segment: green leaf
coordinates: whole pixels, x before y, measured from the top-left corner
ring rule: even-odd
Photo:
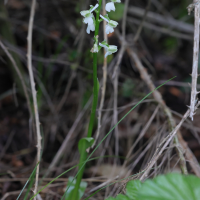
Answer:
[[[115,198],[111,197],[109,197],[104,200],[115,200]]]
[[[131,200],[135,200],[137,199],[136,197],[138,192],[141,188],[142,187],[142,183],[138,180],[131,180],[133,181],[129,181],[126,186],[126,194]]]
[[[99,93],[99,86],[100,88],[99,84],[98,77],[97,80],[97,90]]]
[[[87,151],[85,150],[87,149],[92,146],[92,145],[94,142],[94,138],[90,137],[85,137],[87,138],[83,138],[79,140],[78,147],[80,155],[83,151]]]
[[[67,192],[65,196],[65,200],[72,200],[73,191],[75,187],[76,180],[74,180],[74,182],[73,179],[73,177],[69,177],[68,181],[68,185],[70,185]],[[83,195],[87,186],[87,182],[81,182],[78,192],[78,199],[82,199],[81,198]],[[73,184],[72,182],[73,181],[73,182]]]
[[[125,8],[124,4],[120,3],[121,4],[115,4],[116,11],[112,11],[109,13],[108,14],[109,18],[115,21],[120,21],[122,19],[124,11],[124,6]]]
[[[152,180],[148,180],[142,184],[142,186],[137,196],[139,200],[199,200],[200,198],[200,180],[198,177],[192,176],[184,176],[180,174],[172,173],[171,174],[163,175],[159,176]]]
[[[124,195],[120,194],[118,196],[117,194],[116,200],[133,200],[128,197]]]

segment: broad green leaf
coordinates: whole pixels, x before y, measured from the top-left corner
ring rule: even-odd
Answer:
[[[97,88],[98,86],[97,90],[99,93],[99,82],[97,77]]]
[[[129,181],[126,186],[126,194],[131,200],[135,200],[137,199],[136,197],[139,190],[140,192],[141,186],[142,188],[142,183],[138,180],[131,180],[133,181]]]
[[[120,194],[118,196],[117,194],[116,200],[133,200],[128,197],[124,195]]]
[[[140,200],[199,200],[200,198],[200,180],[198,177],[192,176],[184,176],[180,174],[172,173],[171,174],[163,175],[159,176],[152,180],[148,180],[143,183],[137,197]]]
[[[94,142],[94,138],[90,137],[85,137],[87,138],[83,138],[79,140],[78,147],[80,155],[83,151],[87,151],[85,150],[87,149],[92,146],[92,145]]]
[[[115,200],[115,198],[111,197],[109,197],[104,200]]]
[[[73,177],[69,177],[68,181],[68,185],[70,185],[70,187],[69,187],[67,192],[65,196],[65,200],[72,200],[73,191],[75,187],[76,180],[74,180],[74,182],[73,179]],[[81,182],[78,192],[78,199],[82,199],[81,198],[83,195],[87,186],[87,182]],[[72,182],[73,181],[73,182],[73,184]]]

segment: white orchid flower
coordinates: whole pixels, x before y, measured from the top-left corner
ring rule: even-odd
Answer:
[[[98,51],[98,45],[95,43],[93,47],[93,53],[98,53],[99,49]]]
[[[105,48],[106,51],[105,58],[109,55],[110,55],[118,51],[117,46],[113,45],[108,45],[105,41],[101,43],[99,43],[100,46]]]
[[[101,15],[100,16],[101,18],[108,22],[108,24],[106,26],[106,31],[105,29],[106,33],[107,34],[114,32],[114,27],[115,29],[118,24],[118,22],[111,20],[109,20]]]
[[[86,31],[89,35],[90,33],[90,31],[95,31],[94,15],[92,13],[99,5],[100,4],[96,4],[95,7],[94,7],[90,10],[80,11],[82,12],[80,12],[83,17],[84,17],[83,22],[86,24],[88,24],[88,26]]]
[[[115,11],[115,7],[114,3],[121,3],[121,0],[111,0],[111,2],[107,3],[105,8],[107,12],[110,12],[111,10]]]
[[[88,24],[86,31],[89,35],[90,33],[90,31],[95,31],[95,26],[93,22],[92,24]]]

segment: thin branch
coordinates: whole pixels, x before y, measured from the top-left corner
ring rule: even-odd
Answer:
[[[14,59],[7,49],[1,41],[0,40],[0,45],[1,47],[8,57],[13,65],[13,66],[15,69],[21,81],[22,86],[24,91],[25,96],[27,101],[29,113],[31,118],[32,118],[31,106],[29,97],[27,88],[25,82],[21,73]]]
[[[125,44],[126,28],[126,24],[127,12],[128,8],[129,0],[126,0],[125,3],[125,8],[123,17],[122,28],[122,45],[120,51],[118,55],[118,59],[116,65],[114,69],[113,75],[114,83],[113,81],[114,89],[114,101],[113,108],[114,112],[113,117],[113,123],[116,124],[117,124],[118,120],[118,112],[117,108],[118,100],[118,84],[119,70],[119,66],[122,60],[124,54],[125,48],[126,42]],[[115,156],[118,156],[119,148],[118,127],[117,125],[114,131],[115,133],[115,139],[116,137],[115,144]]]
[[[104,57],[103,71],[103,82],[101,90],[101,97],[100,104],[98,112],[98,123],[97,132],[96,136],[95,141],[92,146],[93,147],[94,147],[98,139],[100,133],[101,125],[102,110],[104,105],[105,95],[106,91],[107,75],[107,56],[106,58]],[[107,24],[105,20],[104,19],[103,24],[104,40],[107,41],[107,35],[105,31],[106,29],[106,24]],[[107,15],[106,14],[105,5],[106,5],[105,0],[102,1],[103,11],[103,16]],[[106,50],[104,48],[104,55],[106,54]]]
[[[193,58],[192,75],[192,79],[191,92],[190,107],[189,105],[190,111],[190,117],[192,121],[195,114],[195,110],[196,98],[197,93],[198,95],[197,88],[198,68],[199,47],[199,19],[200,13],[199,15],[200,9],[199,0],[194,0],[194,3],[189,5],[188,8],[189,15],[194,8],[194,28],[194,39],[193,54]]]
[[[127,52],[128,52],[131,58],[136,63],[136,67],[137,67],[141,75],[141,77],[145,82],[151,91],[155,89],[155,87],[149,75],[144,67],[141,62],[137,55],[132,49],[128,48],[127,47]],[[170,127],[170,131],[172,131],[175,127],[176,126],[175,121],[173,118],[170,110],[166,105],[163,99],[162,100],[162,96],[159,91],[157,91],[157,90],[153,92],[153,95],[156,101],[160,104],[168,119],[168,122]],[[180,159],[180,165],[183,173],[185,174],[189,173],[187,171],[186,162],[183,154],[183,150],[182,146],[179,142],[177,136],[175,136],[174,142],[176,146],[176,149]],[[179,131],[178,134],[181,134]]]
[[[84,107],[83,109],[78,116],[70,129],[67,135],[59,149],[54,157],[54,158],[51,163],[48,170],[46,172],[44,176],[47,177],[49,174],[51,170],[51,169],[55,167],[59,161],[62,155],[63,155],[68,143],[72,136],[72,135],[77,127],[80,121],[91,104],[92,99],[90,98],[87,103]]]
[[[125,2],[125,6],[123,15],[122,28],[122,36],[125,40],[126,32],[126,28],[127,14],[129,2],[129,0],[126,0]]]
[[[151,0],[148,0],[148,3],[144,13],[144,15],[141,22],[135,35],[133,40],[134,42],[135,44],[139,38],[141,32],[145,21],[147,16],[147,14],[149,10],[151,4]]]
[[[145,176],[146,178],[149,172],[152,168],[165,149],[166,149],[169,144],[180,128],[185,120],[186,120],[190,113],[190,112],[189,108],[188,110],[184,115],[181,121],[180,122],[175,128],[161,143],[157,149],[152,159],[145,170],[143,171],[145,171],[140,178],[141,181],[145,179]],[[197,163],[192,163],[196,165],[197,165],[198,169],[199,167],[198,161]],[[195,108],[196,111],[197,107],[200,105],[200,101]]]
[[[32,66],[32,35],[34,18],[36,5],[36,0],[32,0],[31,11],[30,17],[29,20],[28,35],[27,39],[28,45],[27,59],[28,63],[28,68],[30,79],[31,88],[33,100],[34,107],[35,121],[36,125],[37,143],[37,163],[41,162],[40,161],[41,153],[41,139],[40,126],[38,109],[37,100],[37,96],[35,86],[33,71]],[[38,183],[39,171],[39,163],[37,166],[36,175],[36,179],[35,183],[34,194],[38,193],[37,192]],[[33,199],[36,200],[36,197]]]

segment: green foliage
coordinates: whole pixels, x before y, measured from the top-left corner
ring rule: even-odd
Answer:
[[[33,184],[34,178],[36,171],[37,167],[39,163],[38,162],[34,169],[29,178],[25,184],[23,188],[18,196],[16,200],[18,200],[26,187],[29,182],[29,186],[25,195],[24,199],[26,199],[30,191]]]
[[[81,99],[81,104],[82,108],[85,106],[92,94],[92,88],[88,88],[86,85],[86,89],[83,94],[82,101]]]
[[[178,47],[178,39],[173,37],[169,37],[165,38],[163,45],[166,52],[171,54],[172,53],[176,51]]]
[[[79,162],[80,164],[83,163],[83,165],[80,165],[79,168],[81,169],[80,176],[77,176],[77,179],[73,178],[70,178],[68,182],[68,187],[64,195],[65,196],[65,200],[78,200],[82,197],[87,186],[87,183],[81,181],[83,173],[84,173],[85,166],[84,162],[87,158],[88,155],[87,150],[90,146],[91,147],[94,142],[94,139],[91,137],[87,137],[85,138],[81,138],[83,139],[79,140],[78,147],[80,155],[80,159]]]
[[[133,97],[131,96],[135,93],[134,92],[135,85],[131,79],[126,79],[124,83],[123,84],[122,89],[122,93],[123,97]]]
[[[137,196],[137,192],[139,191],[142,186],[142,183],[138,180],[131,180],[133,181],[129,181],[126,186],[126,194],[130,199],[134,200],[138,199],[135,197]]]
[[[87,151],[85,150],[87,149],[92,146],[92,145],[94,142],[94,138],[90,137],[86,137],[88,138],[81,138],[83,139],[79,140],[78,147],[80,155],[83,151]]]
[[[74,177],[69,177],[68,182],[69,187],[67,192],[65,196],[65,200],[72,200],[73,192],[75,188],[76,183],[76,179],[75,181]],[[82,199],[81,198],[83,195],[87,186],[87,182],[83,182],[83,180],[80,184],[79,188],[78,189],[78,199]]]
[[[124,13],[124,9],[125,5],[121,3],[119,4],[115,4],[116,11],[114,11],[116,12],[112,11],[108,13],[109,18],[115,21],[118,21],[122,19]]]
[[[111,197],[109,197],[105,200],[115,200],[115,198]]]
[[[138,180],[133,180],[127,183],[126,190],[126,194],[124,195],[119,194],[116,198],[110,197],[105,200],[161,200],[198,200],[200,196],[200,178],[196,177],[192,175],[186,176],[181,174],[175,173],[165,175],[161,175],[151,180],[150,179],[142,183]]]
[[[116,200],[130,200],[130,198],[129,197],[125,195],[119,194],[118,196],[117,194]]]
[[[72,50],[70,53],[68,58],[70,62],[72,62],[76,61],[77,57],[78,57],[78,53],[77,50]]]
[[[126,186],[126,194],[124,195],[121,194],[117,195],[117,197],[116,198],[110,197],[105,200],[139,200],[136,197],[138,192],[142,186],[142,183],[138,180],[131,180],[133,181],[129,181]]]
[[[188,176],[180,175],[182,174],[170,173],[172,174],[163,175],[159,176],[152,180],[148,180],[143,183],[145,184],[142,184],[142,187],[138,194],[138,199],[141,200],[193,200],[198,200],[200,196],[200,180],[199,178],[192,175]]]

